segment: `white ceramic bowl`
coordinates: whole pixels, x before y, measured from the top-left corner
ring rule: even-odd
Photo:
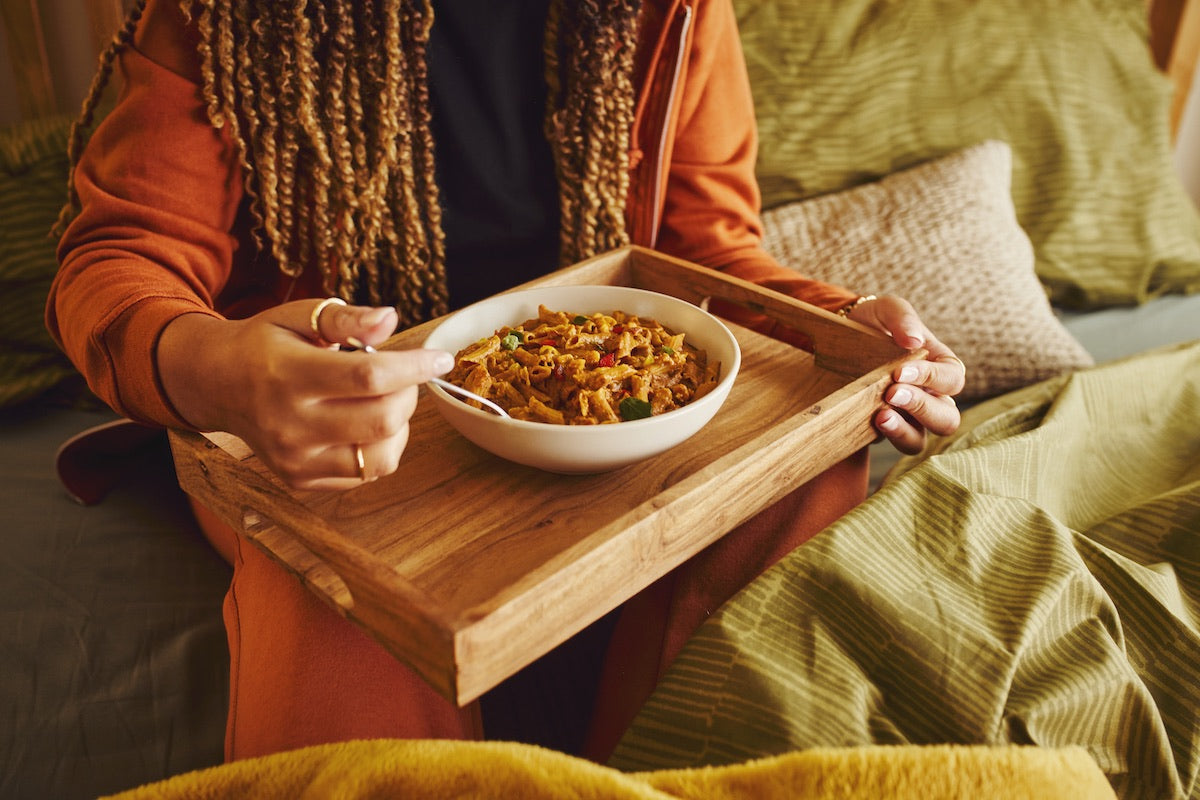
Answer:
[[[701,398],[673,411],[643,419],[603,425],[559,425],[504,418],[471,406],[432,383],[427,388],[444,418],[472,443],[508,460],[558,473],[583,474],[608,471],[657,455],[688,439],[710,421],[726,399],[740,367],[741,353],[736,339],[720,320],[695,305],[661,293],[620,286],[562,286],[518,290],[489,298],[458,311],[441,323],[424,342],[424,348],[445,350],[453,354],[506,325],[515,325],[537,316],[539,303],[554,311],[582,314],[624,312],[657,320],[672,331],[685,334],[687,342],[707,351],[709,360],[722,363],[718,385]]]

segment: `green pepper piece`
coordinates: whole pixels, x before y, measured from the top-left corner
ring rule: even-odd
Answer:
[[[624,421],[629,421],[651,417],[653,412],[650,403],[633,396],[628,396],[620,401],[618,408],[620,415]]]
[[[522,342],[521,338],[515,333],[509,333],[501,339],[501,346],[503,350],[514,351]]]

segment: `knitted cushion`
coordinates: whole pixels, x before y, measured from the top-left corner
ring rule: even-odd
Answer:
[[[1010,194],[1011,150],[1004,142],[988,141],[854,189],[780,207],[764,213],[765,244],[782,262],[806,274],[867,293],[896,294],[912,302],[928,326],[962,358],[968,369],[967,399],[989,396],[1094,363],[1086,351],[1058,321],[1036,276],[1031,242],[1016,221]]]

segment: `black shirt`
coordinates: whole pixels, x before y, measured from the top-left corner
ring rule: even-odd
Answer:
[[[559,217],[557,189],[551,153],[542,129],[546,98],[543,40],[548,0],[442,0],[436,4],[428,51],[432,122],[447,255],[446,259],[451,305],[454,309],[550,271],[557,266]]]

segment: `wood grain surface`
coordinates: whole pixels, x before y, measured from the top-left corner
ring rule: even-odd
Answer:
[[[774,292],[640,248],[624,248],[528,284],[617,283],[668,292],[687,299],[718,297],[748,304],[807,333],[817,345],[815,355],[731,324],[744,356],[741,370],[726,404],[706,427],[679,447],[640,463],[601,475],[563,476],[503,461],[463,439],[423,397],[411,422],[411,438],[397,473],[344,493],[288,491],[234,436],[171,433],[181,486],[280,562],[348,618],[363,627],[453,701],[466,703],[539,657],[749,517],[875,438],[870,419],[898,361],[914,356],[877,333]],[[418,347],[436,321],[395,335],[384,347]]]

